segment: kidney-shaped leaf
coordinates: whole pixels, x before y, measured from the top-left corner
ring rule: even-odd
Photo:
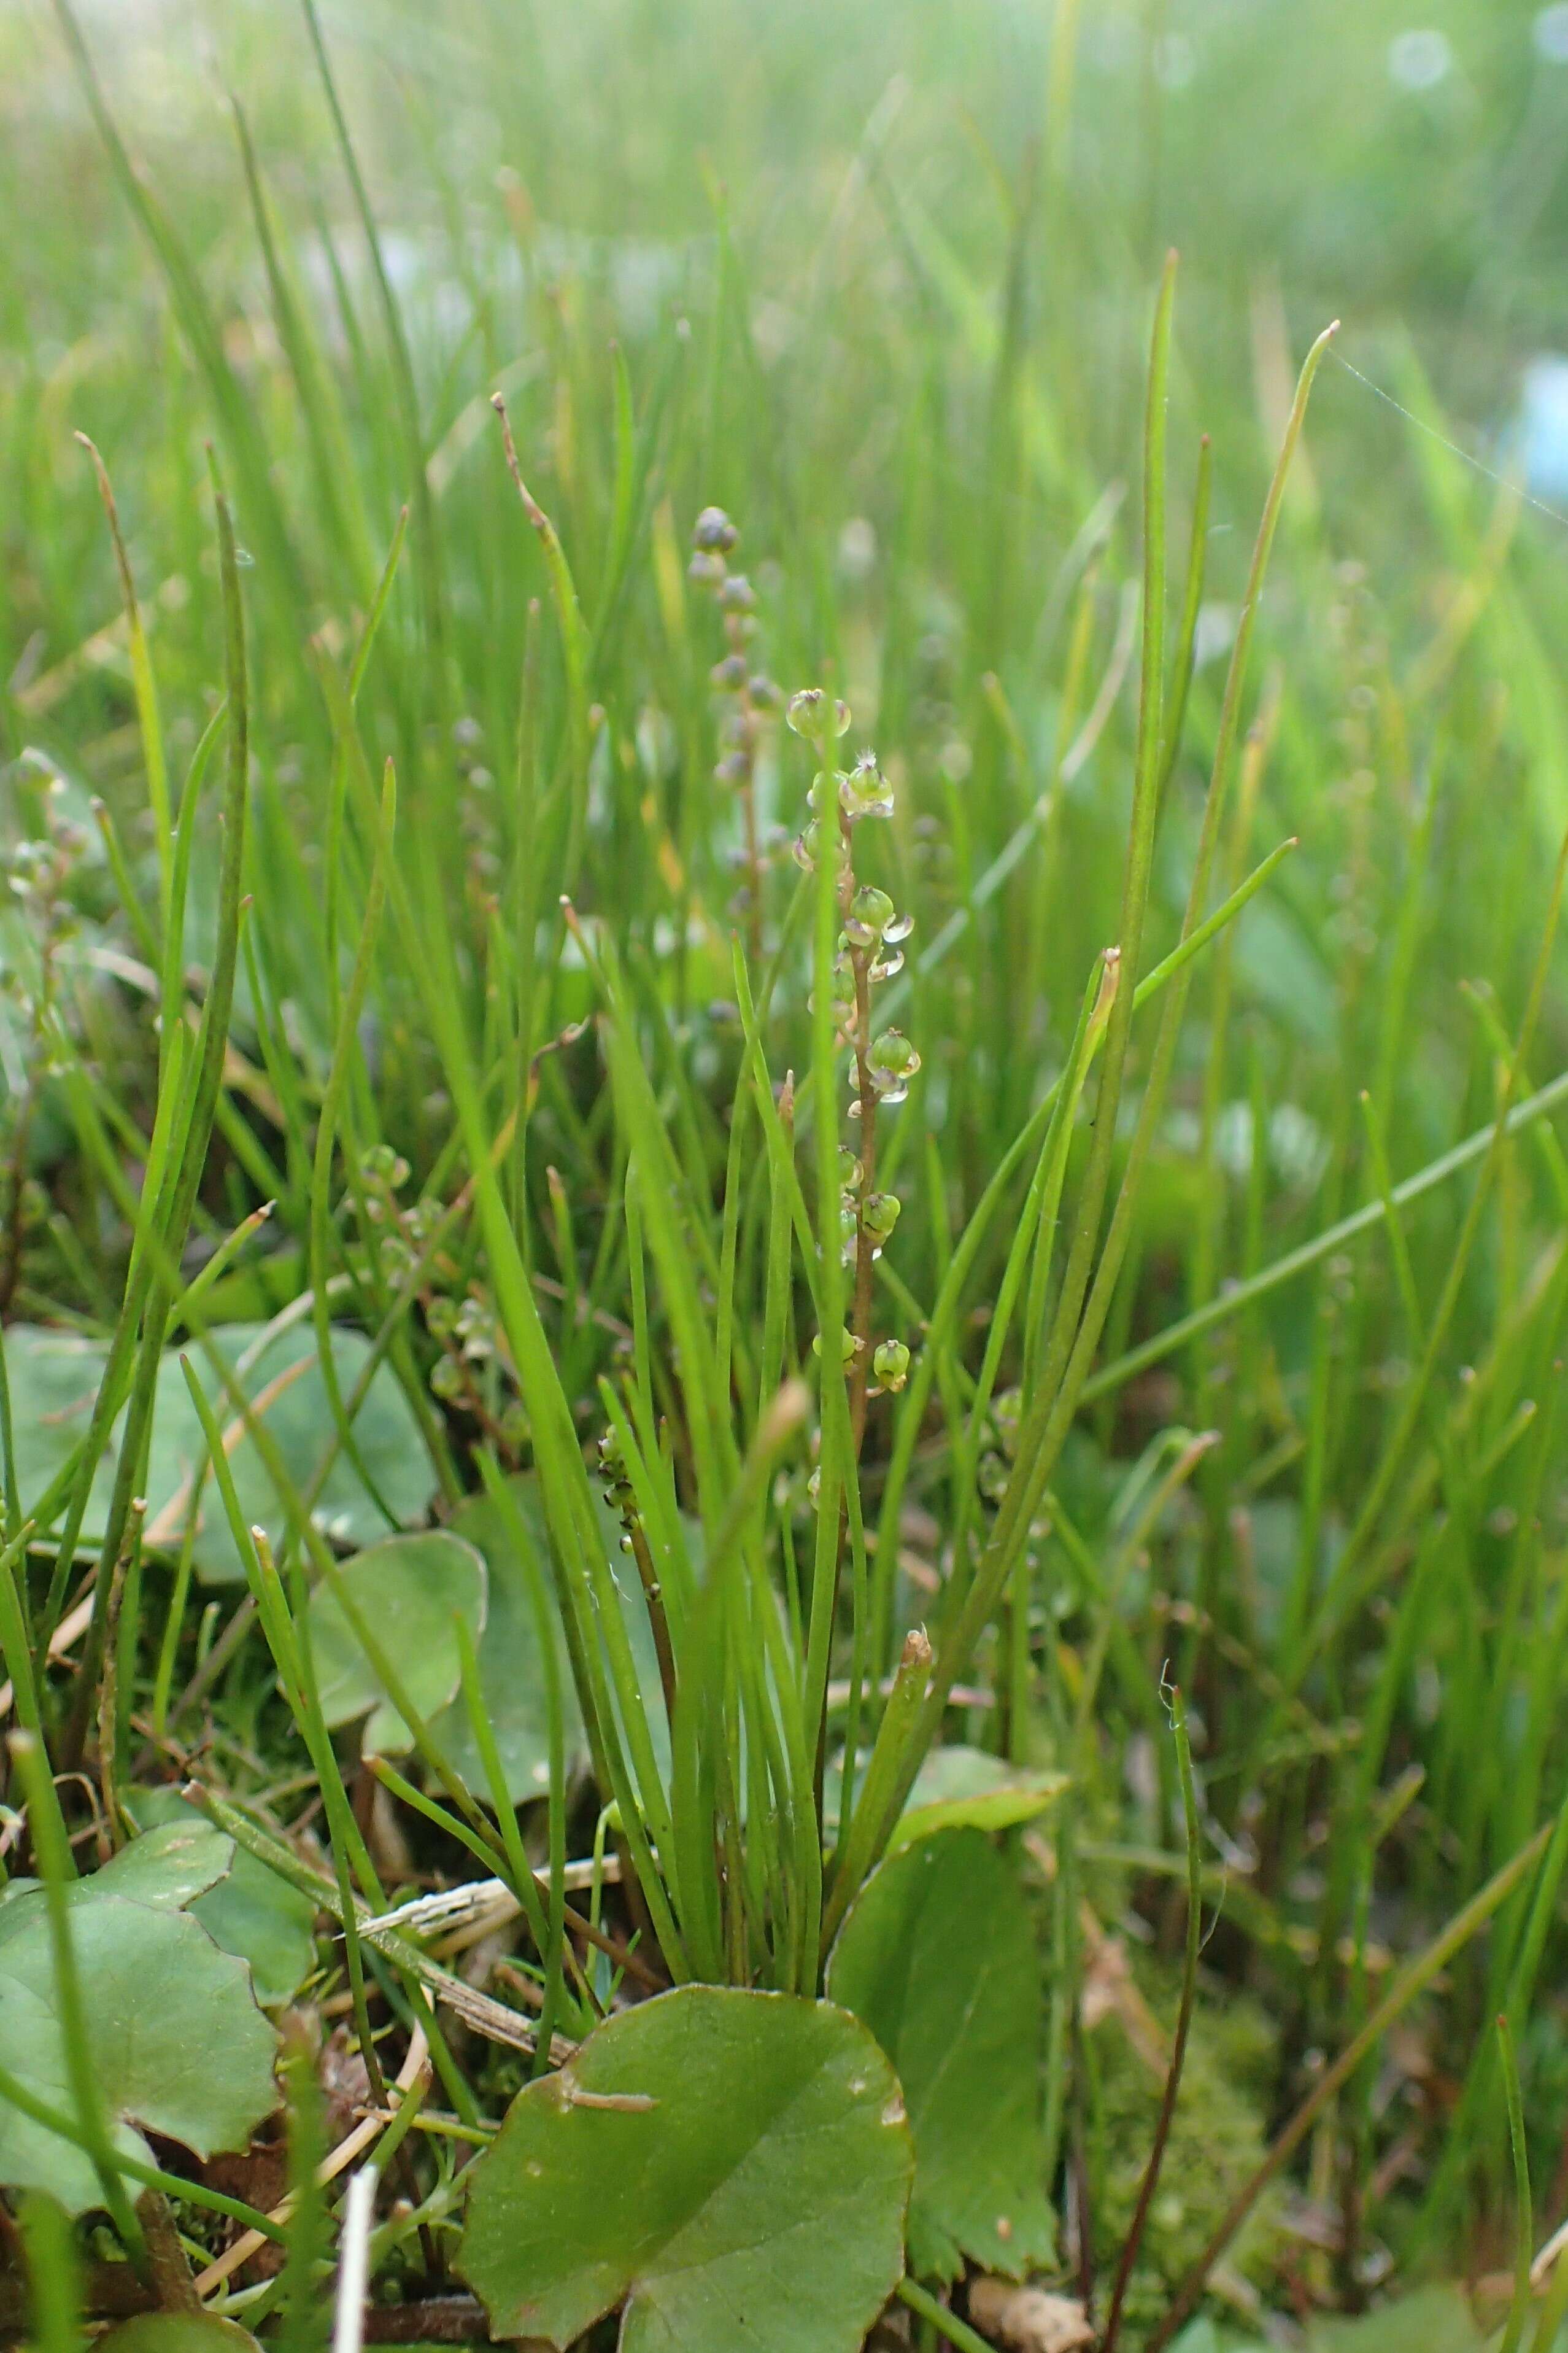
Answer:
[[[75,1908],[111,1894],[156,1908],[179,1912],[191,1907],[194,1900],[216,1886],[231,1866],[235,1852],[233,1841],[192,1810],[184,1823],[162,1828],[150,1837],[135,1839],[89,1877],[74,1879],[67,1887],[66,1899]],[[13,1879],[0,1893],[0,1949],[43,1909],[41,1883],[35,1878]]]
[[[912,2162],[898,2080],[870,2035],[841,2009],[785,1995],[690,1986],[637,2006],[596,2029],[564,2069],[527,2087],[512,2104],[497,2141],[473,2166],[460,2269],[485,2303],[496,2337],[537,2337],[562,2348],[622,2303],[621,2353],[855,2353],[902,2272],[902,2226]]]
[[[96,2341],[111,2353],[260,2353],[257,2338],[237,2324],[204,2311],[189,2312],[167,2311],[142,2315],[120,2324]]]
[[[446,1531],[390,1537],[357,1555],[339,1571],[339,1579],[420,1715],[427,1721],[453,1698],[461,1679],[460,1650],[453,1620],[460,1617],[477,1641],[486,1620],[487,1579],[484,1561],[473,1546]],[[372,1753],[395,1753],[410,1746],[411,1734],[387,1696],[355,1634],[334,1580],[317,1586],[309,1607],[310,1631],[323,1715],[330,1725],[343,1725],[369,1713],[363,1741]]]
[[[200,2156],[246,2146],[254,2128],[276,2106],[274,2032],[256,2006],[246,1963],[219,1950],[198,1922],[183,1913],[105,1894],[72,1905],[71,1935],[100,2096],[117,2146],[145,2159],[149,2153],[137,2126],[175,2140]],[[0,1953],[0,2063],[45,2102],[69,2115],[73,2105],[47,1916],[41,1894],[16,1898]],[[0,2184],[45,2189],[74,2214],[100,2202],[97,2176],[79,2148],[14,2110],[0,2105]]]
[[[384,1363],[376,1368],[353,1425],[358,1464],[339,1451],[316,1502],[316,1518],[336,1543],[345,1547],[373,1543],[394,1524],[405,1527],[423,1517],[435,1486],[434,1472],[417,1423],[395,1376]],[[24,1509],[38,1499],[86,1434],[106,1361],[107,1344],[82,1335],[18,1323],[5,1330],[5,1346],[15,1419],[16,1461]],[[211,1339],[263,1420],[295,1485],[309,1485],[334,1427],[314,1335],[308,1324],[275,1330],[265,1324],[215,1326]],[[171,1546],[179,1540],[190,1481],[205,1460],[205,1442],[176,1352],[171,1350],[159,1364],[146,1487],[148,1531]],[[285,1526],[284,1509],[255,1444],[242,1429],[229,1455],[245,1525],[263,1525],[277,1543]],[[210,1475],[202,1489],[193,1558],[206,1582],[239,1581],[244,1570]],[[90,1546],[102,1537],[112,1486],[122,1415],[96,1469],[80,1540]],[[347,1398],[363,1373],[371,1344],[356,1330],[334,1326],[331,1345],[340,1390]],[[223,1427],[234,1418],[232,1403],[201,1347],[190,1346],[191,1364]]]
[[[973,1747],[956,1745],[935,1749],[923,1763],[889,1843],[895,1850],[942,1830],[970,1827],[994,1831],[1031,1820],[1048,1809],[1066,1785],[1067,1777],[1056,1771],[1028,1769]]]
[[[233,1840],[192,1808],[185,1807],[175,1798],[176,1813],[173,1809],[159,1815],[144,1835],[134,1838],[89,1879],[73,1881],[67,1894],[79,1901],[96,1901],[100,1896],[113,1895],[167,1910],[184,1910],[223,1881],[237,1859]]]
[[[192,1893],[187,1905],[222,1950],[240,1956],[250,1964],[256,2000],[267,2008],[289,2000],[314,1966],[314,1906],[310,1898],[220,1833],[172,1788],[132,1789],[126,1798],[127,1809],[142,1831],[107,1868],[81,1885],[109,1893],[137,1894],[139,1901],[155,1901],[153,1895],[113,1881],[156,1847],[162,1856],[183,1851],[190,1855],[192,1871],[204,1852],[200,1834],[232,1852],[226,1870]]]
[[[1309,2327],[1306,2340],[1311,2353],[1479,2353],[1486,2339],[1462,2287],[1435,2283],[1414,2290],[1356,2317],[1318,2317]]]
[[[545,1793],[549,1780],[548,1703],[537,1625],[525,1565],[518,1556],[512,1517],[487,1495],[468,1497],[452,1517],[451,1532],[477,1546],[486,1561],[489,1579],[488,1611],[478,1659],[480,1684],[511,1802],[516,1805]],[[586,1741],[557,1610],[547,1543],[534,1481],[519,1478],[509,1482],[526,1538],[531,1541],[543,1575],[549,1616],[556,1644],[566,1768],[574,1774],[586,1762]],[[431,1728],[445,1752],[472,1788],[489,1796],[489,1782],[461,1694]]]
[[[489,1568],[489,1609],[479,1653],[479,1677],[510,1800],[517,1805],[544,1793],[549,1780],[548,1711],[538,1630],[524,1562],[517,1556],[517,1520],[542,1570],[550,1620],[556,1631],[567,1770],[578,1770],[587,1762],[587,1745],[557,1609],[547,1529],[536,1476],[523,1473],[508,1482],[517,1518],[487,1495],[469,1498],[454,1515],[450,1529],[479,1548]],[[609,1566],[615,1579],[647,1709],[656,1757],[668,1771],[669,1746],[651,1628],[640,1582],[620,1549],[620,1523],[601,1495],[596,1514]],[[431,1729],[471,1788],[488,1793],[488,1781],[461,1696]]]
[[[852,1906],[830,1957],[826,1990],[870,2027],[903,2083],[916,2148],[916,2175],[909,2223],[911,2267],[952,2280],[962,2271],[963,2256],[1012,2277],[1052,2259],[1054,2242],[1038,2120],[1039,1972],[1031,1924],[1015,1873],[980,1831],[950,1831],[901,1850],[879,1867]]]

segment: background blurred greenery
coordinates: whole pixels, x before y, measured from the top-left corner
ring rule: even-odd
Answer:
[[[1072,366],[1053,379],[1092,465],[1124,467],[1142,314],[1124,300],[1130,274],[1148,282],[1167,242],[1183,248],[1186,367],[1202,350],[1201,388],[1186,393],[1201,422],[1251,376],[1254,350],[1342,315],[1346,354],[1376,375],[1392,335],[1413,334],[1442,400],[1484,446],[1509,427],[1527,361],[1563,340],[1561,255],[1568,221],[1568,19],[1513,0],[1410,7],[1407,0],[1087,0],[1054,10],[1040,0],[889,0],[862,6],[458,0],[440,10],[372,0],[326,12],[350,111],[401,281],[415,294],[421,367],[438,420],[472,379],[476,337],[504,337],[516,218],[523,206],[610,286],[625,334],[712,271],[714,185],[721,185],[747,265],[766,355],[812,374],[847,464],[826,527],[887,496],[889,387],[856,354],[847,402],[843,353],[798,348],[806,323],[850,340],[915,298],[879,174],[930,223],[977,289],[1004,283],[1013,210],[1054,113],[1063,132],[1045,163],[1027,294],[1040,330]],[[82,12],[128,132],[204,264],[242,301],[260,297],[259,265],[225,116],[225,87],[240,91],[281,203],[339,205],[304,30],[289,9],[237,0],[220,6],[116,0]],[[0,190],[16,227],[0,265],[5,362],[100,398],[93,359],[114,336],[156,337],[160,311],[44,0],[9,0],[0,14]],[[1375,549],[1398,428],[1343,381],[1329,381],[1314,420],[1325,489],[1346,542]]]
[[[975,263],[1005,246],[994,174],[1014,177],[1044,127],[1053,73],[1079,17],[1070,92],[1058,78],[1054,102],[1071,125],[1056,165],[1067,185],[1041,235],[1076,288],[1100,290],[1100,313],[1073,322],[1086,352],[1115,326],[1108,301],[1130,260],[1146,270],[1170,240],[1187,255],[1184,295],[1228,364],[1246,345],[1248,306],[1259,279],[1276,278],[1296,327],[1339,311],[1355,338],[1400,319],[1442,355],[1444,394],[1483,427],[1507,413],[1517,363],[1560,333],[1568,35],[1559,12],[1510,0],[1411,6],[1399,0],[1161,0],[1053,9],[1034,0],[896,0],[882,5],[554,5],[554,0],[456,0],[435,15],[398,0],[371,0],[325,12],[383,220],[437,248],[506,237],[495,172],[519,172],[544,221],[583,236],[662,246],[665,269],[682,268],[711,236],[710,174],[723,182],[766,292],[784,301],[827,240],[827,264],[851,285],[867,255],[828,221],[848,161],[873,123],[898,174]],[[242,0],[205,7],[180,0],[112,0],[83,12],[140,149],[177,195],[184,226],[221,267],[227,237],[247,240],[220,114],[223,84],[242,90],[259,142],[293,195],[313,194],[322,117],[302,29],[289,10]],[[5,259],[8,335],[68,341],[102,323],[105,295],[122,289],[123,231],[44,0],[10,0],[0,15],[5,195],[19,235]]]

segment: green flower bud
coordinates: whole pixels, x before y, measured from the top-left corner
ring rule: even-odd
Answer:
[[[888,1029],[873,1043],[868,1057],[871,1082],[879,1097],[891,1106],[907,1099],[910,1082],[921,1066],[921,1055],[908,1039],[896,1029]]]
[[[993,1452],[988,1452],[981,1458],[977,1470],[977,1483],[981,1493],[990,1502],[1000,1502],[1006,1490],[1008,1480],[1007,1467],[1002,1457]]]
[[[798,691],[790,698],[786,712],[788,723],[794,732],[820,747],[828,741],[843,735],[851,723],[848,705],[840,700],[835,700],[830,713],[826,696],[820,688],[809,688]]]
[[[373,1146],[363,1155],[363,1167],[364,1176],[373,1182],[383,1184],[395,1191],[407,1183],[410,1174],[409,1164],[398,1155],[392,1146],[384,1143]]]
[[[619,1433],[612,1427],[603,1433],[598,1441],[598,1452],[600,1468],[603,1474],[609,1478],[618,1477],[624,1470],[625,1459]]]
[[[896,920],[896,908],[889,895],[876,886],[868,883],[857,891],[847,913],[844,929],[847,937],[853,946],[862,949],[872,946],[880,940],[888,924]]]
[[[698,551],[728,554],[738,543],[739,532],[722,509],[709,505],[699,513],[693,530],[693,545]]]
[[[839,798],[845,816],[852,824],[868,817],[890,817],[894,806],[892,787],[878,766],[875,754],[868,750],[860,754],[852,769],[839,778]]]
[[[823,846],[824,829],[820,820],[813,819],[795,842],[793,852],[795,863],[805,872],[815,872],[817,858]],[[847,849],[836,828],[828,838],[828,847],[837,870],[842,871],[847,861]]]

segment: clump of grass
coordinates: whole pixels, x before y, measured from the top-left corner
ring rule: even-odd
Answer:
[[[1342,2232],[1324,2293],[1355,2295],[1370,2244],[1412,2263],[1509,2194],[1513,2079],[1480,2023],[1521,2021],[1556,1954],[1563,1605],[1557,1356],[1568,1182],[1552,1117],[1562,877],[1539,873],[1541,827],[1490,824],[1500,778],[1525,773],[1539,720],[1503,707],[1487,615],[1507,575],[1433,457],[1451,597],[1434,638],[1392,635],[1304,487],[1290,506],[1326,335],[1310,347],[1245,566],[1210,515],[1240,510],[1223,438],[1200,439],[1179,567],[1168,562],[1167,436],[1192,406],[1173,364],[1173,260],[1159,289],[1147,369],[1136,516],[1106,483],[1070,352],[1031,319],[1035,180],[1012,206],[1011,293],[994,333],[955,225],[868,132],[845,202],[900,281],[884,351],[843,335],[826,264],[798,287],[801,343],[772,370],[721,206],[710,267],[612,363],[596,347],[614,298],[548,259],[523,191],[508,184],[516,280],[447,257],[469,289],[472,344],[422,345],[418,300],[398,283],[315,11],[306,11],[345,218],[284,199],[239,115],[241,183],[271,320],[265,337],[194,260],[178,208],[135,171],[69,9],[59,10],[110,168],[161,274],[176,328],[158,425],[100,433],[83,495],[102,493],[120,617],[85,625],[46,547],[16,601],[38,650],[12,670],[1,1308],[97,1345],[78,1443],[40,1482],[26,1398],[5,1413],[0,1631],[23,1743],[6,1866],[33,1862],[57,1913],[88,1845],[123,1844],[132,1788],[189,1780],[239,1849],[335,1922],[313,1997],[351,2025],[399,2188],[372,2242],[377,2279],[411,2309],[444,2280],[463,2195],[456,2153],[608,2014],[671,1983],[816,1995],[836,1937],[931,1761],[951,1744],[990,1753],[995,1788],[1061,1767],[1070,1782],[1039,1850],[1048,1866],[1048,2170],[1096,2193],[1085,2284],[1163,2341],[1238,2232],[1263,2271],[1268,2182],[1312,2134],[1314,2183]],[[1222,1914],[1215,1968],[1265,1988],[1279,2020],[1280,2142],[1223,2105],[1201,2010],[1184,2089],[1140,2103],[1081,2034],[1082,1893],[1100,1859],[1133,1918],[1186,1935],[1189,2012],[1204,1903]],[[426,1704],[419,1650],[365,1606],[327,1498],[351,1478],[376,1525],[398,1525],[368,1426],[389,1394],[430,1466],[429,1513],[461,1543],[483,1506],[539,1667],[536,1805],[519,1800],[489,1631],[458,1613],[455,1689]],[[1369,2063],[1406,2012],[1476,2056],[1398,2166]],[[283,2277],[213,2289],[226,2310],[303,2315],[327,2263],[303,2062],[290,2094],[299,2212]],[[302,1457],[220,1344],[226,1328],[310,1329],[321,1405]],[[488,1889],[511,1948],[476,1988],[395,1898],[459,1880]],[[895,510],[846,516],[836,459],[845,416],[905,401]],[[144,1514],[171,1348],[184,1349],[197,1455],[179,1507]],[[356,1646],[407,1745],[382,1756],[332,1700],[333,1624]],[[147,2257],[85,2074],[74,2122],[133,2261]],[[216,557],[198,551],[185,418],[213,420]],[[1218,2131],[1234,2163],[1210,2213],[1171,2187]],[[243,1595],[196,1583],[202,1531],[221,1525]],[[254,1528],[233,1464],[261,1463],[277,1523]],[[984,408],[942,477],[943,403]],[[1175,1755],[1161,1706],[1168,1664],[1187,1697]],[[1058,33],[1052,119],[1063,134],[1070,37]],[[1055,576],[1022,585],[1031,533]]]

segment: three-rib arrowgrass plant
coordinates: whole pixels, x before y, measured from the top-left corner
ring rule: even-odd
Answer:
[[[894,314],[866,384],[921,386],[879,459],[881,572],[875,607],[857,586],[879,533],[834,502],[834,438],[856,404],[820,258],[804,279],[795,353],[772,373],[722,203],[710,270],[607,361],[606,297],[543,250],[521,187],[501,190],[510,261],[465,252],[453,280],[472,294],[472,348],[426,349],[417,276],[380,229],[314,9],[304,12],[354,238],[271,185],[268,139],[237,105],[239,173],[260,271],[231,319],[176,207],[133,166],[70,10],[58,9],[123,197],[175,320],[161,438],[93,411],[84,489],[106,512],[121,617],[90,632],[59,584],[27,586],[46,651],[11,671],[0,1641],[18,1727],[0,1847],[0,2161],[18,2189],[38,2341],[71,2341],[69,2263],[94,2313],[205,2304],[252,2330],[314,2343],[331,2294],[330,2186],[374,2145],[387,2191],[367,2245],[374,2295],[419,2326],[569,2339],[677,2295],[638,2182],[723,2187],[737,2084],[760,2113],[816,2065],[839,2086],[786,2157],[759,2134],[780,2232],[820,2239],[801,2285],[802,2347],[857,2343],[894,2288],[921,2325],[977,2341],[950,2305],[964,2264],[1044,2269],[1061,2195],[1064,2259],[1109,2312],[1110,2337],[1165,2339],[1309,2139],[1338,2227],[1335,2279],[1354,2302],[1383,2242],[1418,2256],[1506,2177],[1527,2224],[1525,2024],[1556,1951],[1567,1818],[1554,1703],[1565,1644],[1554,1371],[1567,1289],[1553,935],[1537,857],[1484,822],[1522,760],[1489,696],[1507,512],[1472,534],[1439,470],[1453,595],[1402,668],[1365,584],[1329,562],[1296,462],[1326,335],[1280,412],[1250,565],[1212,531],[1236,509],[1224,435],[1200,440],[1177,584],[1168,579],[1166,437],[1188,408],[1169,262],[1155,302],[1128,579],[1072,352],[1030,323],[1026,280],[1038,194],[1026,170],[994,330],[963,258],[868,130],[842,209],[876,206],[921,328]],[[1226,2175],[1186,2261],[1159,2269],[1162,2199],[1194,2027],[1205,1896],[1220,1916],[1211,1967],[1266,1984],[1281,2023],[1280,2130],[1250,2174]],[[1175,2042],[1154,2082],[1129,2235],[1108,2251],[1088,1972],[1102,1912],[1185,1898]],[[271,1889],[253,1968],[363,2068],[365,2114],[328,2149],[306,2043],[284,2065],[291,2203],[216,2189],[194,2158],[244,2139],[257,2116],[255,2001],[221,1971],[222,1889]],[[183,1988],[211,2111],[110,2063],[92,2005],[153,2034],[157,1973],[116,1979],[110,1904],[156,1912],[169,1988]],[[1369,2061],[1447,1972],[1445,2030],[1476,2052],[1451,2115],[1416,2129],[1418,2194],[1389,2186],[1397,2141]],[[960,1900],[984,1829],[1003,1830],[1043,1913],[1039,1966],[975,1999],[1023,2021],[1003,2081],[963,2040],[968,1968],[1034,1950],[1002,1901],[973,1934]],[[953,2179],[941,2171],[941,2066],[886,1991],[921,1947],[921,1920],[948,1921],[934,1979],[912,1977],[973,2091]],[[983,402],[972,477],[949,496],[933,454],[948,392]],[[44,2088],[3,2005],[54,1989],[60,2072]],[[992,2121],[1035,2065],[1027,2019],[1048,1994],[1042,2091],[1016,2137]],[[215,434],[216,561],[184,450],[198,407]],[[47,2197],[103,2211],[123,2261],[52,2228]],[[289,2250],[276,2275],[214,2240],[216,2218]],[[1344,777],[1324,790],[1312,746],[1339,696]],[[1072,35],[1058,27],[1052,121],[1069,120]],[[528,2182],[551,2177],[555,2243],[535,2245]],[[42,1343],[86,1352],[62,1408]],[[1455,1013],[1454,958],[1496,975]],[[1026,595],[1024,549],[1037,532],[1055,572]],[[184,1789],[182,1830],[137,1807]]]

